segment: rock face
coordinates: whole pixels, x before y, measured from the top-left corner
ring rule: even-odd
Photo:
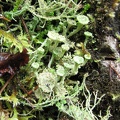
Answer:
[[[98,49],[92,53],[92,56],[95,56],[95,60],[100,60],[100,62],[99,63],[95,62],[88,66],[86,66],[86,71],[89,71],[90,75],[86,83],[89,90],[94,91],[98,90],[99,91],[99,95],[106,94],[104,98],[102,100],[100,104],[94,111],[97,115],[99,110],[105,111],[110,105],[111,116],[112,115],[109,119],[110,120],[116,120],[120,119],[120,94],[120,59],[120,50],[119,46],[120,36],[120,3],[118,3],[118,0],[106,1],[105,0],[97,2],[98,1],[92,0],[94,1],[91,1],[93,6],[91,12],[94,11],[95,13],[96,14],[93,13],[95,17],[95,27],[94,31],[96,35],[96,38],[98,42],[96,46],[97,46]],[[101,113],[104,114],[104,112]],[[91,70],[92,68],[92,72]]]

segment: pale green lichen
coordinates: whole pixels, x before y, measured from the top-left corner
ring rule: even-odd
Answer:
[[[39,86],[39,89],[40,87],[43,91],[44,92],[48,93],[52,92],[54,87],[55,87],[55,85],[57,82],[57,76],[49,71],[48,70],[44,70],[41,74],[40,72],[39,75],[37,77],[37,82]]]
[[[62,42],[66,42],[66,38],[63,36],[54,31],[48,31],[48,32],[47,36],[52,40]]]

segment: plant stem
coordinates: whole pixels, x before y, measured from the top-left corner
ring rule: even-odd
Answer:
[[[7,82],[5,84],[1,89],[0,92],[0,96],[3,91],[7,86],[14,76],[15,75],[11,75]]]
[[[54,59],[54,55],[52,53],[52,56],[48,64],[48,68],[50,68],[52,64]]]
[[[76,29],[71,32],[70,33],[68,36],[68,38],[72,36],[80,31],[83,25],[79,24]]]

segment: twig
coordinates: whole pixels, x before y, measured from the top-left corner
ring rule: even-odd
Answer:
[[[111,63],[110,66],[114,72],[118,75],[118,76],[120,80],[120,74],[116,71],[114,67],[112,67]]]
[[[29,31],[24,20],[22,16],[20,18],[25,29],[26,32],[26,34],[27,32],[29,43],[31,38],[30,37]]]
[[[0,15],[0,19],[2,19],[8,22],[11,22],[8,18],[4,17],[1,13]]]
[[[111,74],[111,62],[110,60],[109,69],[109,75],[110,81],[112,81]]]
[[[27,95],[23,96],[26,97],[30,95],[36,90],[38,89],[38,86],[36,86],[32,91],[31,89],[28,93],[27,91]]]
[[[14,76],[15,75],[11,75],[7,82],[5,84],[1,89],[0,92],[0,96],[1,94],[7,86]]]

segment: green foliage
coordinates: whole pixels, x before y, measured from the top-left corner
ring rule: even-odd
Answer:
[[[91,7],[89,3],[87,3],[86,5],[85,3],[83,10],[82,9],[82,14],[85,14],[90,8]]]
[[[23,5],[23,0],[16,0],[15,2],[12,1],[12,2],[10,1],[13,4],[13,9],[11,11],[6,11],[4,13],[7,18],[9,18],[11,21],[12,19],[15,20],[15,17],[22,15],[24,13],[27,11],[27,6],[28,4],[27,3],[28,2],[27,0],[25,1],[24,5]],[[23,6],[22,5],[23,5]],[[21,8],[21,9],[20,9]]]
[[[7,32],[3,30],[0,30],[0,37],[3,37],[4,39],[4,46],[9,47],[9,46],[13,47],[11,46],[16,46],[16,48],[18,48],[21,53],[23,49],[24,48],[29,48],[30,46],[27,41],[27,37],[24,35],[18,35],[16,40],[15,36],[14,38],[12,34]]]
[[[19,10],[19,6],[20,8],[23,2],[23,0],[16,0],[14,3],[13,8],[14,6],[13,11],[14,12],[15,12]]]
[[[15,93],[12,93],[11,97],[10,95],[9,97],[6,93],[5,97],[1,97],[0,100],[5,100],[6,101],[13,102],[13,107],[17,106],[19,103],[18,99],[16,97]]]

